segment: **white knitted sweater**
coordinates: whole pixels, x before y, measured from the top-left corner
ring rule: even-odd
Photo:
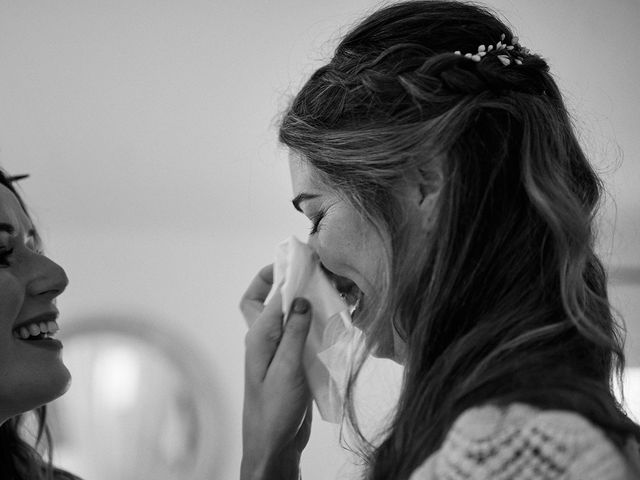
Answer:
[[[636,470],[640,465],[636,442],[634,452],[630,447],[628,456],[623,456],[600,430],[580,415],[567,411],[543,411],[524,404],[512,404],[507,407],[486,406],[469,409],[457,419],[439,450],[432,455],[413,473],[410,480],[602,480],[625,480],[640,479]]]

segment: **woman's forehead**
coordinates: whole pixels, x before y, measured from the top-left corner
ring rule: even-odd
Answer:
[[[27,233],[33,230],[32,224],[14,193],[5,186],[0,184],[0,224],[13,228],[16,233],[20,231]]]
[[[308,161],[299,155],[291,155],[289,158],[289,165],[293,190],[294,194],[314,190],[325,190],[327,189],[323,182],[321,173]]]

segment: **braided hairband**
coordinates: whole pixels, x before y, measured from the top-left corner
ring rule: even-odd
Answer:
[[[517,36],[512,37],[510,44],[502,43],[506,40],[504,32],[501,36],[500,40],[495,46],[490,44],[487,48],[485,45],[479,45],[477,53],[465,53],[464,57],[472,60],[476,62],[480,62],[484,56],[493,51],[498,54],[496,56],[504,66],[510,65],[512,60],[518,65],[522,65],[523,55],[527,55],[531,52],[519,44]],[[454,52],[457,55],[463,55],[459,50]]]

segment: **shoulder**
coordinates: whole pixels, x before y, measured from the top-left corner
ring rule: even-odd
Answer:
[[[410,480],[463,479],[579,479],[620,480],[633,478],[623,457],[602,431],[578,414],[570,411],[540,410],[525,404],[514,403],[505,407],[488,405],[467,410],[455,421],[439,451],[430,457],[412,476]]]

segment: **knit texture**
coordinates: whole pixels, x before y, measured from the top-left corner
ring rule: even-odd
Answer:
[[[607,438],[604,433],[583,417],[573,412],[540,410],[528,405],[515,403],[503,408],[492,406],[485,406],[469,409],[456,420],[440,449],[432,455],[413,473],[410,480],[614,480],[631,480],[638,479],[626,459]]]

